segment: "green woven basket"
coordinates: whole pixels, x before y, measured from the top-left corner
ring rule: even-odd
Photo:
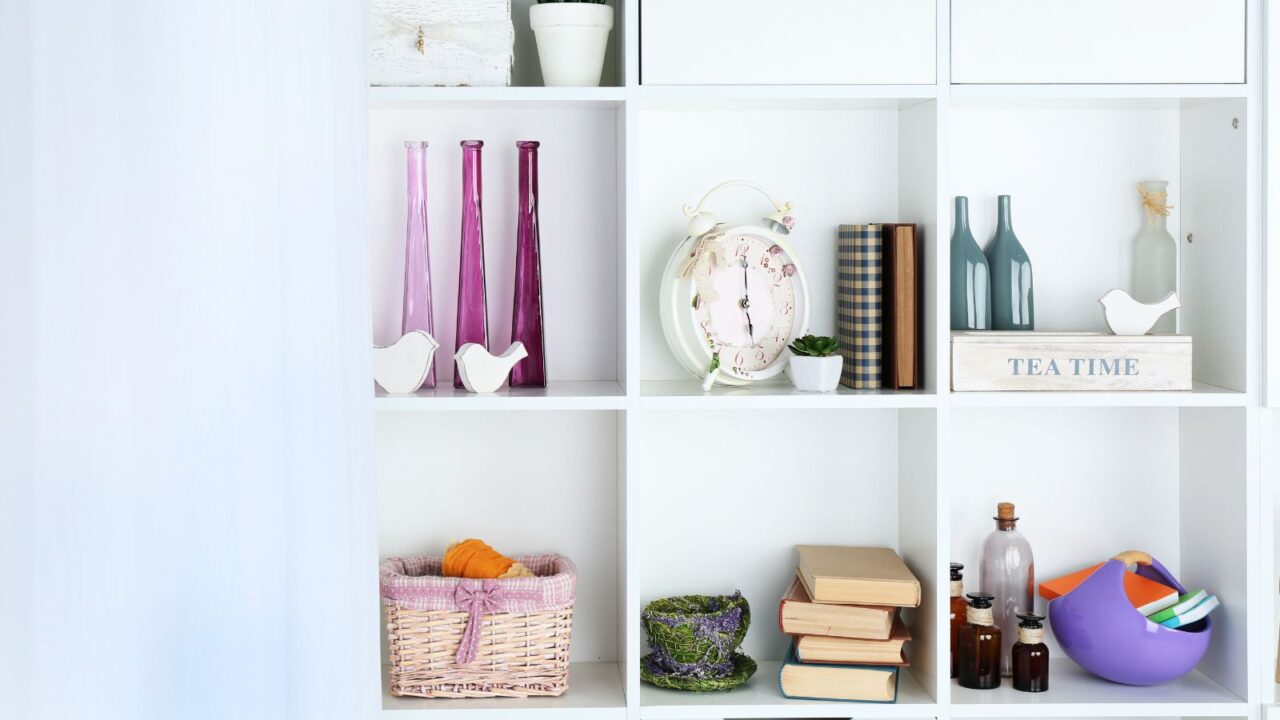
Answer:
[[[664,675],[653,672],[646,663],[641,662],[641,680],[659,687],[685,691],[702,692],[725,691],[734,689],[745,683],[757,670],[757,664],[753,659],[741,653],[734,653],[732,660],[732,670],[727,676],[716,678],[690,678],[673,675]]]
[[[642,625],[648,636],[650,645],[661,649],[678,663],[717,665],[731,657],[746,635],[750,622],[750,610],[747,601],[738,593],[731,595],[710,596],[692,595],[660,599],[650,602],[641,613]]]

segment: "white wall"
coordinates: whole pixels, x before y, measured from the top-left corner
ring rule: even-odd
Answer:
[[[8,0],[0,5],[0,418],[0,715],[9,718],[278,718],[353,717],[376,702],[376,648],[356,646],[357,619],[375,615],[372,488],[368,286],[364,209],[365,145],[363,4],[326,0],[230,0],[216,4]]]

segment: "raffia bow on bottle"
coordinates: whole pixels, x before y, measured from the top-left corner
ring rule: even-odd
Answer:
[[[1167,204],[1167,192],[1148,192],[1145,188],[1144,183],[1140,182],[1137,185],[1142,201],[1143,207],[1147,215],[1148,222],[1155,223],[1161,217],[1168,217],[1173,206]]]
[[[711,269],[724,261],[726,254],[722,241],[724,234],[721,226],[717,226],[699,238],[688,258],[683,261],[677,270],[677,278],[683,280],[693,278],[698,295],[700,302],[714,302],[719,296],[710,280]],[[699,273],[699,267],[704,268]]]

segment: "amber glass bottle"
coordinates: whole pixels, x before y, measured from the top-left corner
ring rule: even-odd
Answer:
[[[1018,629],[1018,640],[1012,649],[1013,685],[1016,690],[1027,692],[1043,692],[1048,690],[1049,653],[1047,647],[1043,642],[1043,616],[1029,613],[1017,615],[1021,622]]]
[[[992,689],[1001,686],[1000,662],[1001,650],[1001,631],[993,624],[992,605],[993,596],[987,593],[969,593],[970,604],[966,611],[967,621],[959,631],[957,644],[958,666],[958,681],[961,687],[975,689]]]
[[[964,565],[952,562],[950,566],[950,652],[951,678],[957,677],[957,643],[959,630],[965,624],[968,605],[963,596],[963,577],[962,572]]]

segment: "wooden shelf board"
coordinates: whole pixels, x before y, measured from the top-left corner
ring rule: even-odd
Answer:
[[[814,393],[798,391],[789,384],[775,383],[752,386],[734,387],[718,385],[708,392],[704,392],[699,381],[691,379],[675,381],[642,381],[641,386],[641,406],[646,409],[801,409],[880,408],[924,408],[937,406],[936,394],[921,390],[865,390],[857,391],[842,387],[832,393]]]
[[[932,717],[937,715],[937,704],[909,671],[901,673],[897,703],[857,703],[787,699],[781,695],[778,685],[779,661],[760,661],[758,671],[744,686],[728,692],[694,693],[663,689],[642,683],[640,697],[640,717],[644,720],[692,720],[728,718],[794,718],[869,717]]]
[[[1050,689],[1043,693],[1026,693],[1013,690],[1007,678],[1002,687],[992,690],[973,690],[962,688],[953,680],[951,686],[951,715],[955,717],[1073,717],[1082,715],[1116,717],[1208,716],[1223,717],[1249,715],[1248,703],[1198,670],[1176,680],[1158,686],[1140,687],[1117,684],[1098,678],[1067,659],[1051,660]]]
[[[463,718],[467,720],[489,720],[517,718],[532,720],[624,720],[627,716],[619,668],[616,663],[602,662],[570,663],[570,689],[561,697],[521,698],[485,698],[458,700],[392,696],[390,692],[388,667],[384,665],[382,671],[382,717],[397,720]]]
[[[422,389],[410,395],[390,395],[375,387],[375,410],[382,412],[520,410],[621,410],[625,405],[625,394],[617,381],[563,381],[549,383],[548,388],[525,388],[519,389],[503,388],[493,394],[476,394],[453,388],[450,382],[441,383],[437,388]]]

